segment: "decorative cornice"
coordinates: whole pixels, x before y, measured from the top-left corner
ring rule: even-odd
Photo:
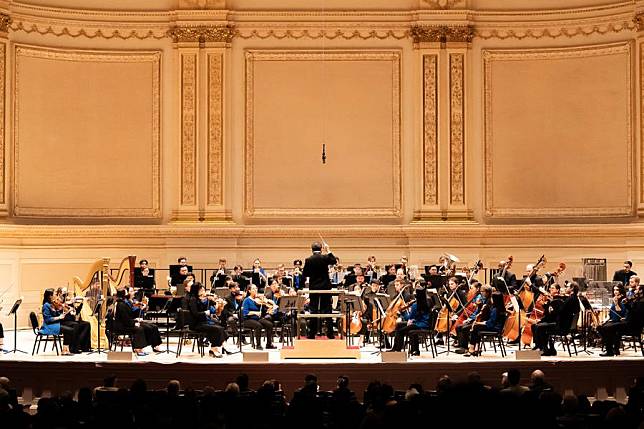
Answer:
[[[445,43],[452,42],[462,42],[471,43],[474,36],[474,27],[469,25],[412,25],[410,33],[414,43],[435,42]]]
[[[422,2],[426,4],[435,9],[449,9],[463,2],[463,0],[422,0]]]
[[[633,22],[634,22],[636,31],[640,31],[644,30],[644,13],[639,13],[634,17]]]
[[[349,28],[311,29],[306,28],[290,29],[286,28],[266,29],[248,28],[235,30],[235,36],[244,39],[267,39],[271,38],[278,39],[308,39],[347,40],[360,39],[364,40],[373,39],[377,39],[381,40],[390,39],[400,40],[409,38],[410,34],[409,30],[404,28],[395,30],[391,29],[372,28],[356,29],[354,25]]]
[[[175,26],[168,30],[168,35],[175,43],[184,42],[196,42],[200,43],[213,42],[217,42],[230,43],[235,35],[234,27],[230,25],[220,26],[198,26],[194,27],[188,26]]]
[[[257,226],[187,225],[99,225],[95,226],[81,225],[0,225],[0,243],[13,243],[23,248],[35,246],[59,247],[63,246],[90,247],[94,244],[105,247],[102,243],[115,246],[116,240],[127,240],[141,244],[142,240],[147,240],[145,246],[153,245],[153,240],[163,246],[168,246],[167,239],[185,239],[203,238],[229,240],[266,237],[279,239],[284,246],[286,237],[290,240],[315,240],[320,233],[327,239],[346,238],[351,240],[334,246],[358,246],[353,240],[359,238],[381,240],[385,238],[417,240],[426,240],[416,246],[425,247],[444,246],[436,240],[447,240],[453,245],[455,240],[461,238],[469,248],[473,240],[480,240],[488,247],[511,247],[506,243],[490,243],[494,238],[520,242],[529,238],[537,238],[544,242],[544,236],[552,243],[549,247],[574,247],[597,246],[597,243],[588,243],[583,240],[573,242],[560,240],[566,238],[590,238],[605,239],[608,243],[601,244],[623,249],[624,238],[629,240],[629,248],[644,246],[644,223],[618,225],[612,224],[568,224],[554,225],[532,224],[510,225],[482,225],[471,222],[428,222],[427,224],[402,226],[388,225],[337,225],[293,226],[273,225]],[[189,245],[212,248],[212,242],[201,243],[193,240]],[[526,246],[534,248],[534,241],[530,241]],[[13,240],[29,239],[27,243]],[[269,243],[271,249],[276,247],[276,243]],[[87,239],[80,245],[77,239]],[[368,246],[373,247],[373,242],[368,242]],[[177,244],[173,241],[170,246]]]
[[[9,15],[4,13],[0,13],[0,32],[5,33],[7,33],[9,29],[10,24],[12,23],[12,19]]]

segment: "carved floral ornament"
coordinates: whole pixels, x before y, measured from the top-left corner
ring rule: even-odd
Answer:
[[[11,18],[8,14],[0,13],[0,32],[2,32],[7,33],[9,29],[10,24],[12,23],[12,19]]]
[[[182,42],[196,42],[200,43],[213,42],[221,42],[230,43],[235,35],[234,26],[230,25],[225,26],[197,26],[193,27],[185,26],[176,26],[171,28],[168,32],[168,36],[172,38],[173,42],[177,43]]]
[[[425,26],[417,25],[412,27],[410,33],[414,43],[433,42],[447,43],[448,42],[462,42],[471,43],[474,36],[474,27],[469,25],[456,26],[438,25],[433,25]]]

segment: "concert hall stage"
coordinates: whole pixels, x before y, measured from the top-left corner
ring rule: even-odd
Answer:
[[[129,386],[135,378],[144,378],[150,388],[164,387],[169,379],[179,379],[184,387],[200,389],[207,385],[222,389],[240,373],[248,373],[252,387],[257,387],[264,379],[278,379],[289,396],[303,383],[304,376],[309,373],[317,374],[321,389],[332,389],[339,374],[349,376],[354,391],[361,392],[372,379],[388,383],[398,389],[404,389],[411,383],[422,383],[427,389],[432,389],[441,375],[448,374],[455,379],[463,378],[471,371],[477,371],[487,385],[499,385],[501,373],[513,367],[521,370],[523,381],[527,383],[531,370],[543,369],[549,382],[560,391],[571,389],[576,393],[594,395],[598,387],[605,387],[610,394],[620,387],[628,388],[635,376],[644,375],[644,359],[639,351],[627,350],[620,357],[606,358],[599,357],[600,350],[594,348],[589,355],[579,349],[579,356],[570,357],[561,350],[558,356],[529,361],[516,361],[513,348],[509,348],[505,359],[489,350],[480,357],[466,357],[454,353],[442,354],[433,359],[429,351],[406,362],[383,363],[373,346],[364,347],[359,360],[321,359],[281,360],[279,350],[269,351],[269,362],[243,362],[241,354],[228,355],[222,359],[202,358],[185,346],[183,355],[178,359],[172,354],[153,354],[140,358],[133,356],[131,361],[108,361],[106,355],[85,354],[68,357],[59,356],[48,350],[32,357],[33,335],[32,331],[19,331],[18,347],[29,353],[6,354],[0,355],[0,376],[9,376],[19,390],[30,386],[36,395],[48,390],[54,394],[84,386],[98,386],[106,375],[116,374],[120,386]],[[7,332],[5,347],[13,348],[13,332]],[[445,349],[439,346],[439,352]]]

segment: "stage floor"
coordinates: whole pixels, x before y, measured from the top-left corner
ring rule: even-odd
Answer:
[[[31,330],[18,331],[18,348],[28,353],[0,354],[0,375],[9,376],[19,388],[30,386],[36,393],[48,390],[55,392],[100,384],[104,376],[116,373],[122,386],[128,386],[135,378],[143,378],[154,388],[164,387],[169,379],[179,379],[185,387],[202,388],[207,385],[222,389],[240,373],[247,373],[256,388],[264,379],[278,379],[287,393],[291,393],[301,385],[306,373],[316,373],[322,389],[332,389],[339,374],[349,376],[354,389],[359,392],[371,381],[376,379],[391,384],[397,389],[405,389],[410,383],[418,382],[431,389],[441,375],[448,374],[456,379],[463,378],[471,371],[478,372],[486,384],[499,385],[501,373],[512,367],[519,368],[526,384],[533,369],[543,369],[549,382],[561,390],[570,389],[578,393],[594,394],[598,387],[604,387],[610,392],[616,388],[629,386],[635,376],[644,375],[644,359],[639,351],[627,350],[617,357],[607,358],[598,356],[601,350],[592,348],[589,355],[580,349],[578,356],[569,357],[567,353],[559,349],[557,357],[544,357],[539,360],[517,360],[515,355],[516,347],[507,347],[508,354],[505,358],[490,348],[479,357],[466,357],[453,352],[440,354],[434,359],[430,352],[423,352],[420,357],[411,357],[407,362],[383,363],[377,348],[372,345],[362,348],[359,359],[280,359],[279,348],[268,352],[269,362],[245,362],[242,354],[227,355],[220,359],[201,357],[188,345],[184,346],[182,356],[178,358],[173,354],[151,354],[143,357],[132,356],[132,361],[109,361],[106,354],[82,354],[71,356],[57,356],[49,343],[47,351],[31,356],[35,336]],[[13,349],[13,331],[5,331],[5,349]],[[229,338],[226,348],[232,351],[238,350]],[[170,339],[170,350],[176,350],[176,339]],[[244,346],[244,352],[252,352],[251,346]],[[439,346],[439,352],[445,352],[447,347]]]

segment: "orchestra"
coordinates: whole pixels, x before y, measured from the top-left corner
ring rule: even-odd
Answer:
[[[544,272],[547,261],[544,254],[536,263],[528,264],[521,279],[512,273],[513,255],[493,264],[494,269],[484,269],[480,260],[471,267],[458,267],[459,258],[447,253],[441,254],[436,263],[425,265],[423,274],[403,256],[399,262],[379,266],[374,256],[368,256],[366,264],[355,263],[345,270],[323,240],[312,244],[312,254],[304,261],[295,258],[292,271],[279,263],[274,271],[264,268],[258,257],[247,272],[238,264],[230,271],[225,258],[219,259],[217,269],[207,271],[210,288],[195,279],[204,277],[204,268],[197,277],[185,257],[178,258],[178,264],[169,267],[168,289],[158,288],[154,275],[161,270],[150,267],[147,260],[141,259],[133,274],[133,286],[125,284],[118,287],[115,294],[104,288],[97,277],[93,277],[84,296],[68,292],[66,288],[46,289],[43,296],[41,334],[62,335],[64,356],[97,349],[93,340],[96,329],[94,306],[107,298],[108,313],[104,321],[110,332],[126,332],[130,335],[133,352],[143,357],[147,346],[159,353],[162,335],[153,318],[147,316],[150,298],[163,301],[176,296],[178,305],[174,311],[184,310],[190,329],[202,333],[210,348],[209,355],[219,359],[226,351],[224,347],[228,336],[240,337],[240,345],[248,344],[246,335],[255,349],[274,349],[274,331],[286,324],[298,324],[300,335],[312,339],[321,334],[330,338],[356,336],[360,347],[372,344],[389,348],[393,338],[392,352],[402,350],[407,338],[410,356],[419,356],[418,332],[424,330],[436,337],[436,344],[453,343],[457,353],[468,357],[481,354],[480,335],[482,331],[499,333],[510,344],[517,344],[521,348],[530,347],[545,356],[556,356],[554,339],[573,331],[606,351],[601,356],[619,355],[623,335],[638,335],[644,325],[640,279],[632,269],[632,262],[626,261],[623,269],[615,273],[609,305],[590,305],[584,291],[576,281],[561,281],[564,263],[550,272]],[[343,290],[355,297],[351,307],[344,304],[344,299],[311,291]],[[300,306],[280,310],[281,298],[303,296]],[[582,320],[585,312],[589,312],[591,320],[601,320],[600,312],[606,313],[603,322],[592,323]],[[322,317],[295,318],[298,312]],[[326,315],[341,314],[335,320]],[[90,291],[93,298],[92,303],[87,300]]]

